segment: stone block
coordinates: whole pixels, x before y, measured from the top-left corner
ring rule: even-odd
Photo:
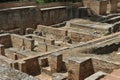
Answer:
[[[40,74],[40,68],[38,60],[38,58],[34,57],[30,56],[32,57],[29,57],[29,58],[25,60],[26,64],[26,69],[27,73],[31,75],[35,75]]]
[[[74,57],[70,59],[68,65],[69,65],[68,72],[68,80],[83,80],[87,77],[93,74],[94,72],[92,63],[90,58],[84,58]]]
[[[27,72],[26,69],[26,62],[25,61],[21,61],[17,64],[19,65],[19,70],[22,72]]]
[[[60,53],[55,53],[51,54],[51,62],[50,67],[51,65],[51,70],[54,74],[54,72],[58,72],[62,71],[62,54]]]

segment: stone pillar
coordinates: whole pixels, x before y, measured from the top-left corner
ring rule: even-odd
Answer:
[[[4,46],[2,45],[0,45],[0,55],[4,56],[5,55]]]
[[[71,58],[69,61],[68,66],[69,64],[68,73],[68,80],[83,80],[87,77],[93,74],[94,72],[92,64],[91,59],[87,58],[78,58],[74,57],[76,58]]]
[[[20,61],[22,62],[19,62],[18,66],[19,64],[19,70],[22,72],[27,72],[26,67],[26,62],[24,61]]]
[[[112,13],[117,12],[117,8],[118,0],[110,0],[111,7],[111,11]]]
[[[51,72],[53,73],[56,72],[60,72],[62,69],[62,54],[60,53],[53,53],[55,54],[51,54],[51,66],[50,64],[51,68]]]
[[[13,56],[14,60],[18,60],[18,57],[16,53],[13,53]]]

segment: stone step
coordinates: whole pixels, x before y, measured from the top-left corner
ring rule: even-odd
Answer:
[[[51,76],[52,74],[50,66],[48,67],[43,67],[41,70],[41,72]]]
[[[100,78],[105,76],[107,73],[100,71],[97,72],[83,80],[96,80],[100,79]]]

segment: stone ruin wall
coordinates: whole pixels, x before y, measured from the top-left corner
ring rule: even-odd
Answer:
[[[55,39],[56,40],[60,40],[64,41],[64,40],[66,36],[70,37],[73,42],[85,42],[93,39],[97,37],[95,36],[93,36],[93,35],[81,32],[73,31],[70,30],[70,31],[66,29],[64,29],[54,28],[50,26],[38,25],[35,31],[42,34],[42,36],[46,36],[46,37]]]
[[[25,29],[29,27],[34,28],[39,24],[46,25],[51,25],[60,23],[68,20],[73,18],[77,18],[78,16],[78,7],[84,7],[82,6],[86,7],[88,4],[92,11],[92,9],[96,8],[93,12],[101,14],[106,12],[106,10],[105,10],[100,6],[104,5],[105,2],[95,2],[96,6],[99,6],[97,7],[96,7],[92,5],[91,4],[91,8],[90,5],[88,3],[89,1],[90,0],[86,0],[82,2],[84,3],[83,4],[79,2],[77,3],[51,3],[39,5],[36,5],[32,4],[31,2],[30,5],[28,5],[29,3],[27,4],[28,3],[23,3],[25,7],[21,7],[22,5],[22,3],[21,3],[19,8],[18,9],[16,3],[10,3],[10,6],[9,4],[5,10],[5,8],[0,10],[0,16],[1,20],[0,23],[0,27],[1,33],[4,32],[8,31],[13,32],[18,31],[15,33],[23,34],[25,33]],[[7,4],[1,4],[0,6],[5,5]],[[17,7],[15,8],[9,8],[11,7]],[[35,6],[29,6],[31,5],[33,5],[34,5]],[[116,3],[117,2],[112,2],[115,3]],[[113,8],[115,7],[113,6],[112,6]],[[54,7],[57,6],[59,7]],[[51,8],[46,8],[49,7]],[[100,11],[103,10],[105,11]],[[115,5],[117,4],[113,4]],[[72,4],[72,8],[71,6]],[[104,4],[101,4],[102,3]],[[54,16],[55,15],[57,16]]]
[[[10,30],[14,32],[17,30],[19,31],[16,31],[20,34],[23,34],[25,30],[25,28],[31,27],[32,28],[37,28],[35,27],[39,24],[47,25],[51,25],[55,24],[60,23],[69,19],[70,19],[71,13],[71,8],[69,8],[69,4],[67,7],[65,3],[50,3],[42,5],[38,5],[32,6],[26,4],[26,6],[22,7],[21,8],[22,4],[21,2],[20,7],[17,7],[17,3],[10,3],[10,5],[8,5],[8,8],[1,9],[0,12],[0,16],[1,20],[0,23],[0,27],[1,33],[3,32],[7,32],[9,30],[10,32]],[[71,4],[76,6],[79,4]],[[1,4],[0,6],[5,5],[7,4]],[[9,8],[11,7],[15,7],[17,8]],[[47,7],[51,7],[52,8],[47,8]],[[78,5],[81,6],[81,4]],[[57,6],[59,7],[54,7]],[[49,19],[51,18],[52,20]],[[24,2],[23,4],[25,4]],[[55,15],[57,16],[54,16]]]
[[[54,53],[58,52],[63,54],[64,56],[63,58],[72,56],[73,54],[76,56],[79,55],[78,53],[96,53],[97,51],[95,51],[97,46],[98,49],[98,53],[101,47],[102,49],[103,47],[102,52],[105,52],[109,46],[111,50],[114,46],[115,48],[115,50],[119,48],[120,43],[119,42],[119,38],[118,38],[120,33],[115,33],[115,34],[105,37],[93,40],[86,43],[75,45],[77,46],[65,47],[59,49],[51,50],[51,51],[46,53],[45,51],[42,52],[45,52],[45,55],[39,55],[39,54],[34,56],[30,56],[26,58],[25,56],[19,55],[18,54],[18,58],[21,60],[15,60],[15,62],[10,63],[6,61],[7,65],[8,65],[17,69],[23,72],[25,72],[29,74],[34,75],[39,74],[41,69],[41,59],[39,58],[46,57],[48,60],[50,65],[50,56],[53,52]],[[24,47],[24,49],[28,49],[32,51],[33,49],[34,44],[34,40],[26,37],[22,37],[17,35],[10,34],[12,35],[6,34],[8,35],[2,35],[0,36],[0,40],[2,40],[0,43],[1,44],[2,44],[6,47],[11,47],[11,46],[15,48],[23,49],[23,45]],[[115,69],[119,67],[119,63],[118,65],[115,63],[110,63],[99,60],[95,59],[92,59],[93,66],[95,70],[94,71],[96,72],[100,70],[107,72],[112,72],[109,70],[114,69]],[[54,35],[55,32],[57,34],[54,36],[64,36],[62,37],[66,36],[66,31],[63,30],[55,29],[48,28],[44,30],[41,26],[40,29],[44,31],[43,33],[46,32],[45,34],[50,34]],[[89,70],[84,74],[88,74],[87,77],[88,76],[92,74],[93,73],[87,73],[93,70],[89,69],[91,66],[89,65],[90,67],[87,67],[86,63],[83,62],[81,65],[86,65],[86,70]],[[65,63],[63,60],[59,65],[64,65],[63,68],[64,69],[68,69],[68,64],[70,63]],[[34,9],[26,9],[26,11],[31,12],[29,13],[33,14],[32,11],[36,10],[36,7],[31,7]],[[3,47],[4,46],[0,45],[0,54],[3,55]],[[58,61],[53,68],[58,69],[62,67],[56,67],[60,61],[57,60]],[[106,41],[106,43],[108,38],[108,42],[107,44],[96,45],[98,44],[105,41]],[[76,68],[77,71],[78,69],[78,63],[77,66],[71,65],[72,68]],[[58,7],[57,11],[56,8],[54,11],[54,8],[52,13],[59,12]],[[65,12],[66,12],[66,7],[61,9],[59,10]],[[10,58],[14,59],[15,55],[13,53],[12,57],[10,54]],[[49,15],[49,9],[47,13],[45,9],[45,13]],[[112,38],[112,44],[110,44],[109,42]],[[57,59],[55,56],[52,61],[56,60]],[[74,33],[70,33],[68,34],[73,34],[73,38],[75,35]],[[11,29],[15,28],[13,26],[15,25],[12,25]],[[95,44],[95,46],[90,46],[88,45],[93,45],[91,44]],[[64,31],[64,34],[62,35],[62,31]],[[15,42],[19,40],[19,43],[17,43]],[[37,7],[38,14],[39,14],[39,11]],[[25,13],[23,8],[23,13],[27,14]],[[15,17],[17,21],[19,19]],[[27,22],[28,24],[24,24],[26,25],[30,24]],[[67,15],[62,15],[65,16],[69,16]],[[27,21],[27,17],[28,17],[27,15],[26,20]],[[47,20],[45,17],[47,16],[43,17]],[[5,39],[5,43],[4,40],[1,39]],[[28,26],[24,27],[27,28]],[[113,39],[114,37],[116,40]],[[89,61],[88,60],[88,65],[89,63]],[[79,71],[78,73],[75,74],[79,74]],[[83,75],[85,78],[86,76]],[[18,12],[19,12],[19,10],[17,10]],[[16,16],[16,14],[13,15]],[[22,16],[21,13],[20,16]],[[19,26],[21,24],[20,22]],[[33,28],[32,26],[34,25],[30,26]],[[61,34],[58,33],[60,32]],[[75,54],[73,53],[77,53],[76,54]],[[60,60],[61,62],[61,57]],[[29,16],[31,16],[30,14]],[[39,17],[41,17],[40,15]],[[5,20],[7,20],[6,18]],[[49,23],[48,25],[50,25]],[[101,66],[102,64],[102,68]],[[81,71],[80,73],[82,73]],[[11,13],[12,15],[12,12]],[[23,31],[24,33],[24,30]],[[115,44],[116,43],[118,44]],[[96,65],[97,64],[99,65]],[[84,72],[84,69],[83,70]]]
[[[27,65],[26,67],[27,73],[31,74],[37,71],[38,69],[39,71],[40,66],[39,68],[40,65],[38,60],[40,59],[38,58],[44,57],[48,57],[49,60],[49,56],[53,53],[55,52],[56,53],[57,52],[62,53],[64,57],[62,58],[69,56],[73,56],[70,54],[76,53],[80,53],[81,48],[82,50],[82,45],[84,47],[86,45],[98,43],[102,41],[104,42],[104,40],[109,39],[113,37],[115,37],[119,35],[120,33],[115,33],[117,34],[112,35],[102,38],[94,40],[93,41],[89,43],[83,44],[77,46],[71,47],[62,47],[64,48],[54,50],[50,52],[46,52],[48,53],[42,56],[43,55],[37,55],[21,59],[21,61],[25,61],[25,65]],[[110,65],[112,65],[112,69],[118,68],[119,66],[119,64],[113,63],[115,64],[111,63],[107,64],[105,63],[108,63],[100,60],[97,60],[93,59],[94,67],[95,67],[95,71],[102,70],[107,72],[111,72],[109,70],[111,69]],[[19,65],[19,61],[20,60],[16,61],[13,65]],[[32,71],[28,65],[30,65],[32,64]],[[105,65],[106,64],[107,65],[101,68],[100,65]],[[96,64],[100,64],[99,67],[96,67]],[[78,55],[80,54],[73,54],[77,56]],[[67,62],[65,65],[67,66]],[[16,68],[19,69],[19,67]],[[30,62],[32,61],[33,63]]]
[[[49,66],[51,64],[51,60],[50,58],[51,54],[55,53],[59,52],[57,53],[63,53],[61,54],[65,56],[62,58],[69,56],[71,56],[71,54],[76,53],[80,53],[80,52],[84,47],[84,46],[88,45],[87,46],[91,44],[96,44],[102,42],[103,42],[108,39],[109,41],[109,39],[119,37],[119,35],[120,33],[115,33],[115,34],[107,36],[102,38],[96,39],[87,43],[78,45],[79,46],[67,47],[62,47],[64,48],[54,50],[50,52],[46,52],[48,53],[44,55],[39,55],[38,53],[38,55],[26,57],[27,58],[23,57],[22,59],[14,61],[14,63],[12,62],[13,63],[8,63],[6,64],[17,69],[23,72],[25,72],[32,75],[35,75],[40,73],[41,60],[40,58],[44,57],[48,58],[49,62]],[[114,64],[109,62],[109,63],[105,61],[103,61],[96,59],[92,59],[93,67],[95,72],[99,71],[100,70],[107,72],[112,72],[109,70],[113,69],[111,70],[119,68],[119,64],[114,63]],[[62,67],[62,69],[69,69],[68,67],[70,63],[66,63],[65,61],[65,64],[63,60],[62,63],[58,64],[60,65],[64,65]],[[88,76],[92,74],[93,73],[87,73],[91,71],[91,69],[89,69],[90,67],[87,69],[86,70],[88,70],[86,74],[88,74]],[[79,63],[82,65],[80,66],[84,65],[86,62],[84,63],[85,62]],[[77,70],[79,68],[76,68],[78,66],[72,66],[71,64],[71,67],[75,67]],[[14,36],[16,38],[17,38],[17,36],[20,41],[19,37],[20,38],[19,36],[11,35]],[[61,67],[56,67],[56,69],[58,69]],[[73,54],[77,56],[78,55],[80,54]],[[82,70],[85,70],[83,69],[82,68],[81,66],[81,69]],[[80,74],[78,73],[77,73],[75,74]],[[84,77],[86,77],[85,74]],[[15,41],[18,39],[14,40]],[[98,65],[95,64],[100,64]],[[101,46],[100,44],[99,46]],[[55,65],[57,65],[56,63]],[[102,68],[101,66],[102,64]],[[82,73],[81,71],[80,73]],[[116,41],[117,43],[117,40]],[[56,61],[56,58],[55,59]]]

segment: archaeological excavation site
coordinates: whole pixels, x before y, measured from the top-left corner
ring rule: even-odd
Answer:
[[[76,0],[78,1],[62,0],[61,2],[57,2],[57,0],[54,2],[39,3],[34,0],[24,1],[16,1],[9,2],[0,2],[0,80],[120,80],[120,0]],[[6,1],[2,0],[0,1]]]

